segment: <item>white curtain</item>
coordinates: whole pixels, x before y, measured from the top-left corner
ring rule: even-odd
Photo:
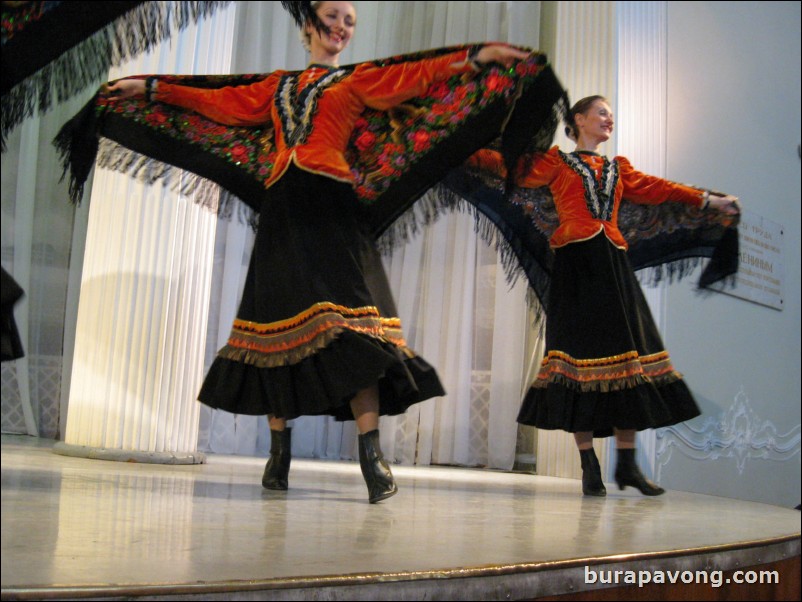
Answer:
[[[2,155],[2,265],[26,290],[26,297],[14,310],[26,353],[23,359],[2,363],[2,432],[24,433],[52,438],[64,438],[79,298],[92,178],[88,181],[82,205],[76,210],[70,203],[66,182],[59,182],[62,173],[52,141],[62,124],[76,113],[95,94],[99,81],[81,94],[41,116],[29,118],[10,134],[7,151]],[[188,27],[168,41],[109,74],[109,79],[135,73],[205,73],[230,71],[235,4],[211,18]],[[103,171],[100,176],[109,195],[123,205],[131,184],[129,177]],[[162,202],[174,202],[174,195],[170,192]]]
[[[437,368],[449,395],[413,406],[404,416],[381,419],[382,445],[387,457],[398,463],[477,465],[509,469],[515,460],[517,425],[515,421],[531,358],[528,352],[531,323],[525,304],[525,285],[521,282],[510,290],[493,250],[477,237],[472,218],[466,215],[445,216],[387,259],[386,264],[409,345]],[[343,64],[453,44],[495,40],[538,47],[540,2],[356,2],[358,26],[356,36],[341,60]],[[308,62],[288,17],[274,2],[242,3],[238,16],[233,72],[265,72],[280,68],[301,69]],[[226,340],[238,303],[233,291],[241,291],[253,237],[246,226],[234,222],[219,223],[215,262],[215,285],[208,341],[207,364]],[[213,452],[267,455],[269,447],[267,420],[202,409],[199,449]],[[336,459],[356,457],[356,432],[354,422],[340,423],[325,417],[306,417],[294,420],[293,455]]]
[[[414,406],[406,416],[382,419],[382,442],[389,458],[406,463],[447,463],[511,468],[514,457],[517,427],[514,420],[528,367],[525,339],[531,334],[522,284],[510,291],[492,250],[477,238],[468,215],[446,216],[386,261],[410,346],[436,366],[450,395]],[[2,365],[3,432],[27,432],[49,437],[63,436],[88,209],[86,202],[76,211],[69,203],[51,141],[61,124],[76,112],[92,94],[92,89],[40,118],[29,119],[12,133],[2,160],[2,263],[28,293],[15,312],[28,356]],[[347,63],[450,44],[492,40],[538,46],[540,2],[357,2],[358,34],[341,60]],[[308,62],[288,15],[274,2],[245,2],[168,42],[148,56],[110,76],[147,72],[168,73],[263,72],[281,68],[300,69]],[[207,339],[207,366],[227,337],[238,304],[253,239],[252,230],[235,220],[220,220],[217,230],[212,310]],[[199,448],[216,452],[266,455],[269,443],[265,419],[232,415],[203,408]],[[353,423],[338,423],[326,418],[304,418],[295,421],[294,453],[300,457],[355,458],[356,433]],[[210,41],[230,36],[232,15],[236,15],[233,56],[230,62]],[[120,180],[120,198],[125,196],[126,178]]]
[[[2,155],[2,265],[25,290],[26,296],[15,308],[15,316],[26,354],[24,358],[2,364],[2,431],[57,438],[64,424],[62,408],[71,368],[72,343],[83,255],[83,242],[88,212],[85,202],[78,210],[70,204],[66,182],[59,182],[61,170],[55,148],[51,143],[61,125],[81,108],[95,92],[91,86],[87,91],[39,116],[31,117],[10,133],[6,151]]]

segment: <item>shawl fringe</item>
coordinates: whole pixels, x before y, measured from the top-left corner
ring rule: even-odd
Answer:
[[[394,222],[377,241],[380,252],[387,257],[391,256],[395,249],[407,243],[442,216],[454,212],[466,213],[474,218],[474,230],[482,241],[495,250],[500,265],[504,273],[507,284],[511,289],[522,277],[527,279],[526,304],[532,319],[532,329],[543,336],[545,332],[545,308],[537,291],[544,291],[542,298],[546,298],[551,277],[536,266],[538,259],[527,252],[518,239],[505,237],[503,229],[477,207],[443,184],[438,184],[427,192],[416,204]]]
[[[254,230],[258,228],[259,214],[243,201],[216,183],[193,173],[135,152],[107,139],[101,139],[99,147],[96,166],[125,174],[148,186],[159,182],[181,196],[192,198],[192,202],[215,214],[220,218],[228,220],[237,219],[239,223],[246,224]]]
[[[107,77],[110,66],[118,66],[169,38],[174,27],[180,31],[231,2],[225,1],[130,2],[70,2],[54,3],[56,8],[46,9],[25,28],[3,39],[2,121],[0,128],[4,153],[8,134],[25,119],[37,113],[44,113],[57,103],[64,102],[91,85],[96,85]],[[4,22],[8,11],[4,2]]]
[[[543,308],[532,279],[537,277],[543,273],[533,267],[537,258],[527,252],[518,239],[513,237],[506,238],[502,229],[476,206],[444,184],[439,184],[431,189],[389,227],[377,241],[380,252],[389,257],[395,249],[407,243],[424,229],[448,213],[458,212],[471,215],[474,220],[474,230],[482,241],[495,250],[509,288],[513,287],[521,277],[528,279],[527,305],[535,316],[535,325],[540,325],[543,314]],[[548,279],[544,278],[542,282],[537,282],[537,290],[548,290]]]
[[[636,273],[636,277],[641,285],[653,288],[664,282],[670,284],[680,281],[701,272],[695,291],[698,295],[707,296],[715,290],[710,288],[710,284],[717,282],[722,283],[724,289],[734,287],[737,283],[737,275],[733,273],[725,273],[719,279],[710,275],[718,272],[715,267],[714,260],[701,257],[692,257],[671,261],[660,265],[639,269]]]
[[[392,224],[377,241],[381,254],[390,257],[395,249],[407,243],[444,215],[454,212],[466,213],[473,217],[475,224],[474,229],[480,239],[496,251],[499,263],[504,271],[507,284],[512,288],[522,277],[527,279],[527,305],[534,315],[534,327],[544,327],[544,303],[548,296],[550,281],[551,262],[538,257],[529,252],[521,237],[513,235],[505,235],[505,227],[498,225],[490,215],[483,213],[482,209],[444,184],[438,184],[427,192],[418,202]],[[654,288],[665,282],[671,284],[700,274],[696,289],[697,295],[709,295],[712,290],[708,285],[720,281],[727,287],[735,287],[737,266],[737,237],[728,236],[714,251],[714,258],[686,257],[644,267],[634,266],[636,276],[641,285]]]
[[[248,224],[252,229],[258,228],[258,214],[253,208],[227,189],[208,179],[194,173],[137,152],[107,138],[98,138],[97,133],[102,126],[103,114],[95,110],[94,98],[75,116],[62,127],[54,141],[63,168],[62,179],[69,177],[69,194],[71,203],[78,205],[84,197],[85,184],[94,165],[99,167],[126,174],[147,185],[151,185],[160,180],[173,191],[185,196],[192,197],[194,202],[215,213],[224,220],[237,218],[240,223]]]
[[[534,189],[514,188],[509,192],[501,178],[463,167],[452,171],[440,184],[432,188],[419,206],[400,218],[382,241],[382,249],[386,254],[395,245],[406,240],[447,211],[470,212],[476,220],[476,229],[481,238],[497,250],[508,280],[513,285],[522,274],[526,277],[531,292],[529,305],[536,313],[543,309],[548,313],[548,300],[554,254],[548,242],[559,222],[553,199],[547,187]],[[641,284],[655,286],[661,283],[678,281],[700,272],[697,288],[698,292],[708,292],[712,283],[722,282],[727,286],[735,285],[739,259],[738,218],[714,211],[705,211],[680,203],[669,202],[644,206],[623,199],[619,213],[619,225],[629,245],[628,257]]]
[[[491,66],[471,77],[459,73],[406,104],[427,114],[424,121],[415,112],[365,110],[345,151],[354,175],[354,187],[369,228],[377,238],[428,189],[473,152],[501,134],[501,145],[518,153],[531,146],[544,150],[549,147],[563,110],[564,92],[543,55],[535,53],[512,69]],[[244,127],[219,125],[193,112],[160,103],[134,99],[112,103],[100,92],[60,131],[55,141],[70,181],[71,202],[78,203],[99,147],[98,136],[110,139],[132,151],[103,149],[103,165],[135,175],[147,183],[170,175],[170,169],[149,161],[155,160],[197,173],[219,184],[258,212],[265,181],[271,172],[275,133],[268,127]],[[221,76],[158,76],[168,82],[205,88],[244,85],[265,79],[265,74]],[[379,67],[438,56],[469,46],[457,46],[392,57],[372,62]],[[376,141],[369,150],[357,142],[361,134]],[[405,144],[390,143],[397,134]],[[454,94],[441,95],[443,85]]]

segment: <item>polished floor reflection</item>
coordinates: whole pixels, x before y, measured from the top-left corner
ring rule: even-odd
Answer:
[[[672,491],[659,498],[646,498],[629,489],[621,493],[609,486],[608,498],[582,498],[579,481],[468,469],[395,467],[400,494],[380,504],[370,506],[358,463],[293,460],[289,492],[267,492],[260,485],[264,459],[210,455],[205,465],[173,466],[113,462],[67,457],[51,453],[52,442],[17,436],[2,436],[2,590],[63,586],[92,588],[282,580],[415,573],[455,575],[460,571],[612,557],[647,556],[674,550],[703,550],[740,543],[800,536],[799,512],[760,504]]]

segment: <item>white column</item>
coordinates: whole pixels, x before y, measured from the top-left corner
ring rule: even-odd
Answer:
[[[597,94],[604,95],[615,109],[617,96],[617,52],[616,11],[621,2],[607,1],[556,2],[554,48],[551,52],[550,59],[555,71],[573,103],[584,97]],[[575,144],[564,135],[563,128],[558,128],[558,134],[554,141],[562,148],[573,150]],[[610,156],[616,153],[616,134],[599,151]]]
[[[173,198],[160,186],[146,188],[134,180],[127,183],[132,190],[124,201],[119,198],[119,174],[98,170],[93,187],[79,309],[69,411],[64,444],[56,445],[59,453],[111,459],[150,461],[162,463],[196,463],[204,457],[196,453],[199,407],[196,397],[203,377],[205,341],[216,216],[185,198]]]
[[[667,13],[666,2],[620,2],[617,6],[618,34],[618,93],[616,121],[618,153],[631,159],[640,171],[663,177],[666,169],[667,71],[666,23]]]
[[[176,464],[203,462],[204,456],[196,451],[200,408],[196,399],[202,380],[213,257],[216,216],[159,184],[146,187],[124,175],[97,169],[93,184],[75,341],[75,349],[65,439],[54,448],[57,453],[91,458]],[[112,78],[137,73],[226,73],[230,69],[235,5],[186,30],[149,54],[113,72]]]
[[[556,2],[554,44],[551,62],[573,101],[597,93],[608,98],[616,116],[616,134],[600,151],[609,156],[619,154],[629,157],[639,170],[659,176],[665,175],[666,155],[666,2]],[[573,438],[561,432],[542,431],[538,432],[538,474],[579,478],[581,469]],[[648,472],[654,472],[654,431],[639,434],[639,464]],[[612,438],[607,444],[597,440],[595,447],[607,479],[612,477],[614,445]],[[646,289],[645,292],[659,327],[663,327],[662,310],[663,289]],[[559,145],[572,147],[568,138],[561,134],[556,138]]]
[[[667,133],[667,2],[638,1],[617,3],[618,39],[618,100],[617,105],[618,153],[630,159],[637,170],[657,176],[666,177]],[[638,434],[638,463],[647,476],[655,475],[656,438],[654,430],[650,429]],[[658,327],[662,331],[665,326],[664,304],[665,287],[643,288]]]
[[[585,96],[601,94],[615,107],[617,86],[616,8],[622,4],[610,1],[581,1],[577,2],[557,2],[552,17],[553,30],[550,36],[554,48],[549,49],[551,63],[563,86],[568,91],[572,104]],[[537,430],[537,471],[539,475],[581,478],[581,465],[573,435],[560,431]],[[593,444],[604,472],[607,460],[606,446],[602,440],[598,440]],[[566,137],[561,126],[554,141],[562,148],[573,150],[575,144]],[[599,149],[604,154],[615,155],[615,136]]]

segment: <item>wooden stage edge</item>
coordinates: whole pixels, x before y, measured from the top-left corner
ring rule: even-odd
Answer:
[[[135,586],[3,588],[3,600],[284,600],[599,600],[800,600],[800,537],[795,536],[706,548],[503,566],[491,566],[443,571],[434,570],[410,573],[333,575],[324,577],[187,584],[145,584]]]

